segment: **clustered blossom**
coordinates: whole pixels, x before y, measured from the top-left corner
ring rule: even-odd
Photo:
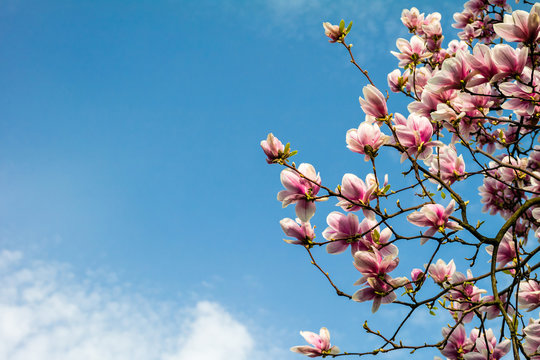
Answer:
[[[346,133],[346,143],[349,150],[362,155],[374,169],[361,177],[347,172],[334,190],[322,185],[320,177],[310,164],[289,165],[288,158],[294,154],[271,134],[261,145],[269,163],[277,163],[287,167],[280,175],[285,189],[277,195],[284,207],[294,203],[298,219],[284,218],[280,223],[289,243],[302,245],[308,249],[312,262],[328,279],[339,295],[349,296],[356,302],[372,301],[372,312],[376,312],[382,304],[408,305],[413,311],[421,304],[437,315],[435,311],[447,311],[454,320],[442,329],[443,340],[436,345],[447,360],[499,360],[511,351],[511,343],[518,344],[518,351],[534,360],[540,360],[540,319],[530,319],[527,326],[525,314],[540,307],[540,283],[538,279],[538,265],[533,263],[538,249],[536,241],[531,247],[531,233],[540,241],[540,147],[538,141],[540,114],[540,73],[538,54],[540,50],[540,3],[534,4],[529,11],[512,10],[506,0],[468,0],[460,13],[455,13],[453,27],[460,30],[458,37],[444,46],[440,13],[425,14],[414,8],[402,10],[401,21],[411,34],[410,39],[398,39],[393,54],[398,60],[398,68],[387,74],[387,86],[392,93],[400,93],[410,99],[406,116],[391,110],[389,99],[352,57],[352,61],[369,80],[359,101],[366,120]],[[311,253],[324,245],[328,254],[342,254],[350,248],[354,266],[362,276],[353,284],[361,287],[351,296],[338,289]],[[434,251],[424,269],[413,268],[409,278],[392,276],[399,263],[397,242],[419,238],[421,246],[431,239]],[[397,151],[405,163],[402,174],[414,178],[413,183],[391,191],[387,175],[381,185],[377,176],[376,163],[380,165],[383,151]],[[312,357],[339,354],[339,349],[330,345],[328,330],[322,328],[320,334],[300,332],[312,346],[295,346],[291,350]],[[327,226],[322,233],[323,242],[315,242],[315,231],[310,222],[315,210],[315,202],[334,196],[341,211],[333,211],[326,218]],[[500,232],[476,218],[471,210],[479,203],[467,193],[459,195],[456,191],[469,185],[476,178],[482,211],[500,216],[505,224]],[[447,262],[437,257],[439,250],[448,245],[472,250],[466,255],[471,269],[458,272],[453,258]],[[324,23],[325,34],[334,42],[343,43],[350,53],[352,48],[343,41],[351,29],[342,22],[338,25]],[[391,222],[400,215],[405,216],[409,224],[423,228],[420,235],[402,235],[400,224]],[[429,301],[419,295],[423,287],[437,287],[438,295]],[[496,336],[489,324],[500,323],[501,336]],[[393,338],[381,352],[390,351],[401,325]],[[446,207],[440,204],[439,196],[452,198]],[[490,268],[489,272],[478,275],[477,269],[483,266]],[[507,284],[500,281],[505,275],[513,278]],[[394,195],[411,202],[404,206]],[[363,326],[373,335],[383,336],[369,329],[367,323]],[[481,259],[485,252],[491,257],[490,261]]]
[[[489,329],[482,334],[478,329],[472,329],[470,336],[470,340],[474,345],[473,350],[464,356],[464,360],[483,360],[488,359],[499,360],[509,352],[511,347],[511,342],[508,340],[504,340],[497,344],[497,340],[493,333],[492,329]]]
[[[531,7],[530,13],[520,10],[516,10],[510,15],[506,14],[502,23],[495,24],[493,27],[494,30],[500,37],[509,42],[522,42],[527,44],[531,44],[537,40],[540,30],[540,4],[538,2]]]

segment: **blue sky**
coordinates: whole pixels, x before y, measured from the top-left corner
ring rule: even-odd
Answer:
[[[447,36],[453,12],[460,11],[463,4],[443,1],[437,9],[429,1],[320,1],[294,0],[216,1],[57,1],[7,0],[0,2],[0,187],[0,269],[2,281],[10,283],[1,298],[0,311],[15,324],[28,324],[27,330],[14,331],[7,322],[0,331],[10,359],[27,359],[34,353],[49,354],[49,358],[70,359],[75,355],[87,359],[221,359],[226,352],[229,359],[298,359],[287,348],[304,343],[298,332],[327,326],[343,350],[359,350],[367,340],[361,327],[371,305],[351,303],[336,297],[307,260],[305,252],[284,243],[278,220],[293,216],[293,208],[282,209],[275,197],[280,188],[279,168],[266,165],[259,143],[269,131],[299,150],[296,161],[313,163],[326,183],[335,186],[346,171],[362,175],[368,170],[361,157],[345,149],[345,132],[364,120],[357,100],[366,81],[348,62],[344,49],[326,42],[321,22],[355,21],[350,38],[359,61],[370,71],[376,84],[386,88],[386,75],[398,65],[391,53],[397,37],[409,37],[399,20],[402,8],[416,6],[423,12],[441,11]],[[350,293],[358,276],[348,255],[321,258]],[[326,204],[313,220],[321,232],[333,204]],[[378,312],[380,324],[392,319],[401,311],[394,307]],[[208,333],[212,338],[221,353],[208,353]],[[393,111],[405,111],[405,102],[392,100]],[[388,173],[400,166],[398,159],[388,159]],[[421,316],[414,321],[425,330],[430,319]],[[102,342],[107,336],[118,336],[118,342]],[[404,269],[415,263],[402,257]],[[428,332],[439,334],[440,325]],[[66,316],[61,309],[73,309]]]

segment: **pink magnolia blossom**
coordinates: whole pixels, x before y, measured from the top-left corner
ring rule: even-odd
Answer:
[[[414,7],[410,9],[403,9],[401,15],[401,20],[403,24],[407,27],[410,32],[414,33],[419,28],[420,28],[423,23],[424,19],[424,13],[420,14],[418,9]]]
[[[412,78],[407,84],[407,90],[411,90],[420,97],[421,97],[426,86],[429,80],[433,76],[433,72],[429,68],[425,67],[420,68],[413,72],[413,76],[409,76]]]
[[[467,52],[468,50],[468,46],[466,42],[459,40],[461,41],[455,40],[453,40],[449,42],[447,50],[447,54],[450,55],[454,55],[459,51]]]
[[[452,277],[456,270],[456,267],[454,263],[453,258],[447,265],[442,259],[438,259],[436,264],[430,264],[427,270],[429,274],[433,279],[436,283],[441,285],[444,283],[449,281]]]
[[[319,175],[311,164],[303,163],[298,168],[298,173],[290,168],[284,169],[281,173],[281,182],[286,189],[279,192],[277,196],[278,201],[282,201],[282,206],[285,207],[293,203],[297,204],[295,210],[298,218],[306,223],[315,213],[315,208],[314,198],[317,194],[320,188],[321,179]],[[301,173],[304,177],[300,176]]]
[[[411,272],[411,280],[414,282],[416,282],[424,279],[425,275],[424,271],[420,270],[422,269],[414,268]]]
[[[442,180],[449,185],[453,184],[456,180],[460,180],[465,173],[465,163],[461,154],[458,158],[454,145],[439,147],[438,149],[439,155],[433,157],[431,163],[430,172],[435,175],[440,176],[441,180]]]
[[[331,346],[330,341],[330,334],[326,327],[321,327],[319,335],[315,333],[308,331],[300,331],[301,336],[312,346],[303,345],[305,346],[296,346],[291,348],[290,351],[306,355],[309,357],[315,357],[327,355],[335,355],[340,353],[340,349],[336,346]]]
[[[491,304],[493,305],[488,305],[480,307],[479,311],[486,314],[486,318],[489,320],[496,318],[500,315],[500,310],[497,304]],[[511,303],[508,303],[506,294],[499,295],[499,297],[502,302],[504,307],[505,307],[508,314],[513,314],[514,310]],[[495,298],[491,295],[482,297],[481,302],[484,303],[493,302]]]
[[[526,308],[528,312],[531,311],[539,307],[540,307],[540,282],[530,279],[531,280],[521,282],[518,294],[518,301],[521,308]]]
[[[396,69],[387,75],[387,79],[388,85],[391,91],[397,93],[404,91],[410,91],[412,85],[408,82],[409,74],[409,70],[406,70],[402,75],[400,69]]]
[[[538,87],[540,84],[540,79],[536,71],[532,79],[532,86],[526,85],[526,84],[530,83],[531,77],[531,68],[525,68],[522,77],[522,82],[506,82],[499,85],[499,88],[502,94],[509,97],[502,105],[502,109],[512,110],[518,115],[523,116],[532,115],[536,113],[540,113],[540,96],[538,93]]]
[[[334,43],[336,42],[342,37],[343,33],[340,29],[340,25],[334,25],[328,22],[323,22],[323,26],[325,30],[325,35],[330,39],[329,42]]]
[[[511,263],[516,260],[516,245],[513,239],[513,236],[511,232],[507,232],[502,239],[499,245],[496,258],[496,262],[499,264],[497,268],[505,267],[509,263]],[[486,246],[486,252],[490,255],[492,255],[493,249],[493,245]]]
[[[463,31],[458,33],[458,37],[462,40],[467,42],[471,42],[475,39],[481,36],[483,30],[474,23],[472,24],[467,24],[463,30]]]
[[[485,83],[469,88],[472,92],[479,95],[473,95],[466,93],[459,93],[453,103],[453,106],[459,108],[461,112],[465,112],[466,115],[470,117],[481,117],[489,113],[491,107],[495,105],[493,94],[494,96],[494,91],[490,84]],[[483,121],[481,120],[476,120],[476,123]]]
[[[540,360],[540,318],[535,320],[531,319],[529,324],[522,330],[525,336],[523,347],[524,350],[527,355],[530,356],[531,360]]]
[[[467,60],[472,70],[478,74],[480,74],[483,81],[478,81],[478,83],[487,82],[493,79],[494,81],[507,75],[501,76],[498,68],[495,61],[494,61],[491,48],[481,43],[477,43],[473,49],[473,54],[467,54]]]
[[[530,13],[520,10],[516,10],[510,15],[506,14],[502,23],[495,24],[493,28],[497,35],[509,42],[521,42],[529,44],[536,42],[540,31],[539,21],[540,23],[540,4],[538,2],[531,8]]]
[[[471,321],[475,315],[473,311],[467,311],[475,305],[481,303],[481,294],[486,293],[486,290],[477,287],[467,280],[474,278],[470,269],[467,272],[467,276],[457,271],[453,274],[451,281],[452,284],[461,284],[452,288],[446,296],[447,299],[451,301],[452,307],[454,310],[450,312],[456,321],[462,321],[463,323],[467,323]]]
[[[428,161],[431,157],[433,153],[433,147],[441,144],[439,141],[430,141],[433,134],[433,127],[430,121],[426,117],[410,114],[405,124],[399,124],[395,126],[396,134],[400,143],[406,150],[402,155],[401,159],[402,163],[407,157],[407,154],[415,156],[417,160],[421,160]]]
[[[521,75],[526,65],[529,52],[528,48],[515,49],[506,44],[497,44],[492,49],[493,60],[500,71],[499,75],[495,76],[493,80],[498,80],[507,76],[517,76]]]
[[[363,94],[365,99],[359,96],[359,101],[363,111],[368,115],[370,115],[378,119],[384,119],[388,114],[385,96],[374,86],[368,83],[363,89]]]
[[[404,68],[411,64],[417,65],[423,60],[429,58],[432,54],[427,49],[426,44],[421,38],[417,36],[413,36],[409,42],[408,40],[401,38],[396,41],[396,45],[400,52],[390,51],[395,56],[400,60],[398,66]]]
[[[482,210],[485,212],[489,212],[491,216],[499,212],[504,219],[508,218],[519,206],[519,200],[524,198],[524,194],[523,191],[513,189],[500,180],[490,177],[485,177],[483,181],[483,185],[478,188],[481,197],[481,201],[484,205]]]
[[[363,241],[361,236],[363,232],[358,217],[353,212],[346,215],[335,211],[329,214],[327,218],[328,227],[323,232],[323,237],[327,240],[331,241],[326,248],[327,252],[331,254],[338,254],[344,252],[350,244],[354,255],[354,252],[363,244],[357,244]]]
[[[371,251],[357,251],[354,255],[354,267],[364,276],[354,283],[354,285],[360,285],[365,283],[369,277],[389,280],[391,279],[387,274],[395,269],[399,263],[399,259],[396,254],[384,256],[376,249],[372,249]]]
[[[461,324],[456,326],[453,331],[451,328],[446,327],[442,329],[442,334],[444,339],[448,339],[444,347],[441,351],[442,355],[448,358],[453,360],[462,359],[462,356],[470,351],[473,345],[473,344],[468,338],[464,326]]]
[[[489,329],[482,333],[477,329],[473,329],[470,335],[470,339],[474,344],[473,349],[468,353],[464,355],[464,360],[487,360],[485,359],[499,360],[509,352],[511,348],[511,344],[510,340],[505,340],[498,344],[497,345],[497,340],[494,335],[492,329]]]
[[[536,145],[533,147],[533,151],[529,153],[529,158],[528,165],[527,165],[530,170],[535,171],[540,170],[540,145]]]
[[[368,174],[365,182],[353,174],[347,173],[342,177],[341,194],[348,199],[353,201],[356,203],[352,203],[344,198],[338,198],[341,200],[335,205],[342,207],[343,210],[348,211],[357,211],[361,209],[365,210],[365,208],[357,204],[361,204],[367,206],[372,198],[372,194],[377,191],[377,184],[372,182],[368,183],[371,178]]]
[[[457,222],[449,220],[449,216],[453,213],[455,205],[455,201],[452,199],[446,208],[439,204],[428,204],[423,206],[420,211],[415,212],[407,216],[407,220],[414,225],[424,227],[429,227],[429,229],[424,232],[421,244],[426,242],[428,237],[433,236],[438,231],[443,231],[446,229],[457,230],[461,230],[462,228]]]
[[[435,90],[428,84],[423,90],[421,96],[421,102],[414,101],[409,104],[407,108],[413,114],[420,116],[424,116],[428,118],[432,112],[438,109],[438,105],[447,103],[452,101],[457,95],[457,91],[452,89],[444,91],[439,90]]]
[[[347,146],[351,151],[365,155],[364,160],[367,161],[371,158],[374,158],[377,154],[378,149],[388,141],[388,136],[382,133],[379,126],[375,123],[366,122],[361,123],[358,129],[351,129],[347,131],[346,138]]]
[[[453,18],[455,22],[452,26],[452,27],[457,29],[461,29],[465,28],[468,24],[470,24],[474,22],[476,18],[476,14],[471,11],[467,9],[466,8],[463,12],[459,13],[454,13]]]
[[[405,277],[386,280],[384,281],[380,279],[372,277],[366,279],[368,286],[361,289],[355,292],[352,297],[353,301],[362,302],[373,300],[372,309],[370,310],[374,313],[378,310],[381,304],[385,304],[393,302],[397,297],[393,289],[406,284],[408,281]]]
[[[267,163],[269,164],[273,163],[280,158],[284,151],[284,147],[278,138],[274,137],[272,133],[268,133],[267,140],[263,140],[260,144],[263,150],[267,157]]]
[[[397,247],[392,244],[386,245],[392,234],[389,228],[380,231],[375,218],[364,218],[360,223],[357,216],[352,213],[346,215],[338,212],[333,212],[328,215],[327,220],[328,226],[323,232],[323,237],[327,240],[331,241],[326,248],[327,252],[331,254],[338,254],[344,252],[350,244],[353,256],[358,251],[365,251],[373,249],[371,248],[379,249],[383,255],[393,254],[397,253]]]
[[[434,52],[441,48],[442,42],[444,38],[442,34],[442,27],[440,22],[441,18],[441,13],[435,12],[430,14],[425,18],[424,22],[421,27],[423,34],[422,34],[426,40],[426,46],[427,50],[433,53]]]
[[[501,160],[502,165],[504,166],[498,167],[499,165],[495,162],[490,162],[490,168],[497,168],[496,175],[503,181],[509,184],[515,182],[518,186],[523,186],[525,181],[528,180],[528,175],[522,171],[518,170],[519,169],[525,170],[526,170],[528,162],[527,158],[516,159],[516,158],[508,156],[504,156]],[[513,166],[513,167],[507,167],[503,165],[506,164]],[[514,167],[518,168],[518,169],[513,168]]]
[[[468,62],[467,52],[458,51],[455,56],[444,61],[441,70],[429,80],[428,84],[432,86],[433,89],[438,90],[460,89],[464,87],[474,86],[484,82],[479,78],[475,77],[475,73],[471,71],[471,67]]]
[[[309,222],[304,222],[299,219],[296,219],[296,222],[289,218],[285,218],[280,221],[281,228],[287,236],[296,238],[296,240],[284,239],[285,242],[292,244],[307,245],[311,244],[312,240],[315,238],[315,234]]]

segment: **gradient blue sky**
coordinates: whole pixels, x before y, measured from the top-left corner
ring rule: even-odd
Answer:
[[[423,12],[441,11],[446,35],[450,35],[451,14],[462,9],[461,2],[383,1],[256,0],[252,1],[60,1],[5,0],[0,3],[0,119],[0,248],[3,252],[3,279],[16,279],[15,274],[26,269],[38,279],[44,297],[57,293],[71,306],[74,293],[102,298],[82,307],[83,312],[100,313],[115,301],[145,321],[126,324],[118,332],[140,331],[136,344],[152,341],[169,350],[169,340],[186,333],[177,329],[198,325],[204,335],[205,319],[218,319],[217,333],[229,332],[248,339],[230,353],[230,359],[303,358],[288,352],[288,347],[304,343],[298,332],[327,326],[343,350],[364,350],[368,339],[361,328],[364,319],[370,318],[370,304],[356,304],[337,297],[308,261],[304,250],[283,243],[279,219],[294,216],[292,207],[283,210],[274,197],[280,189],[279,168],[266,165],[259,143],[270,131],[300,151],[295,160],[313,163],[326,183],[335,186],[346,171],[362,175],[368,170],[361,157],[345,149],[345,132],[364,120],[357,100],[365,81],[349,63],[344,49],[328,43],[323,34],[322,21],[354,20],[351,40],[359,61],[370,71],[376,84],[386,88],[386,75],[398,65],[391,53],[397,37],[409,37],[399,20],[402,8],[416,6]],[[321,258],[350,293],[358,276],[347,254]],[[421,316],[415,321],[419,329],[405,335],[416,340],[439,335],[440,327],[428,327],[431,320]],[[26,301],[0,296],[5,313],[24,308]],[[178,359],[221,359],[214,354],[178,351]],[[394,307],[378,312],[380,324],[392,320],[401,312]],[[313,220],[322,232],[327,212],[335,209],[329,203]],[[422,266],[412,255],[408,261],[403,249],[403,269]],[[13,360],[30,349],[22,344],[11,347]],[[405,111],[405,102],[392,100],[393,111]],[[399,167],[398,159],[388,159],[387,173]],[[11,290],[20,292],[24,282],[13,282]],[[23,333],[18,341],[35,337],[37,333]],[[146,358],[165,359],[163,353],[151,353]],[[32,305],[33,315],[49,310]],[[152,324],[154,331],[134,329]],[[122,359],[127,353],[118,352],[115,359]]]

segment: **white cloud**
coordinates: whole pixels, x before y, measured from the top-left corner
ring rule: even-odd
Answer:
[[[39,360],[43,359],[66,360],[153,360],[219,360],[223,359],[242,360],[264,358],[271,350],[255,349],[255,339],[249,329],[230,314],[221,305],[203,300],[192,307],[180,307],[169,304],[159,303],[131,293],[119,285],[104,287],[96,282],[86,279],[82,281],[73,275],[68,266],[61,264],[25,261],[21,253],[3,250],[0,255],[0,359],[21,360]]]

